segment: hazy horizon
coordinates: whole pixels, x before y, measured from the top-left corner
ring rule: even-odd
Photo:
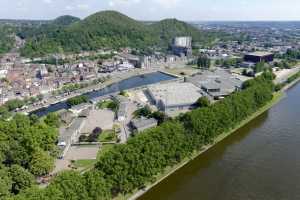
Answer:
[[[300,1],[296,0],[266,0],[262,1],[256,0],[229,0],[225,1],[217,0],[85,0],[84,2],[80,0],[41,0],[37,2],[36,0],[19,0],[13,1],[5,0],[1,0],[0,5],[0,19],[50,20],[62,15],[71,15],[82,18],[99,11],[108,10],[116,10],[138,20],[149,21],[155,21],[167,18],[175,18],[186,21],[197,21],[201,22],[220,21],[281,21],[300,21],[299,8],[300,10]]]

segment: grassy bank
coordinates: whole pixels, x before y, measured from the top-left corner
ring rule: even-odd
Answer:
[[[194,152],[192,156],[188,158],[186,158],[180,163],[172,167],[167,167],[164,171],[164,173],[158,174],[156,178],[157,182],[147,184],[146,188],[142,190],[138,190],[131,194],[117,196],[116,200],[123,200],[127,199],[134,200],[141,196],[155,186],[161,182],[166,178],[196,158],[211,148],[215,145],[223,140],[235,132],[239,129],[244,126],[257,117],[268,110],[273,106],[279,102],[284,96],[284,92],[276,92],[278,93],[274,93],[274,98],[263,107],[258,110],[246,119],[238,124],[235,128],[218,136],[214,141],[212,144],[204,146],[201,151]]]

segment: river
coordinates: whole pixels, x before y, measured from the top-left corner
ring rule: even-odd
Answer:
[[[300,90],[300,84],[298,84],[287,91],[287,97],[268,111],[263,114],[209,150],[190,163],[173,174],[138,199],[141,200],[296,200],[300,199]]]
[[[164,81],[171,80],[177,78],[177,77],[167,74],[160,72],[155,72],[146,74],[143,75],[135,76],[110,85],[102,89],[84,94],[84,95],[88,96],[90,100],[103,96],[116,93],[123,90],[127,90],[139,87],[157,83]],[[56,104],[51,105],[45,108],[40,109],[31,113],[36,115],[40,117],[46,115],[51,112],[55,112],[64,109],[68,109],[69,107],[66,102],[67,101],[63,101]]]

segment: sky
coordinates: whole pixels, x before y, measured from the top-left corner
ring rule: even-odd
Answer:
[[[181,20],[190,21],[252,21],[261,20],[265,21],[290,20],[300,20],[300,0],[0,0],[0,18],[11,19],[53,19],[59,16],[68,14],[82,18],[99,11],[106,10],[117,10],[133,18],[141,20],[158,20],[166,18],[176,18]]]

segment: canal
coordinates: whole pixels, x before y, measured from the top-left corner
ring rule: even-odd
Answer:
[[[152,84],[158,83],[164,81],[171,80],[177,78],[177,77],[167,74],[160,72],[152,72],[154,73],[150,73],[142,75],[132,77],[121,81],[110,85],[102,89],[84,94],[84,95],[88,96],[90,100],[103,96],[115,93],[123,90],[127,90]],[[40,109],[31,113],[36,115],[40,117],[46,115],[51,112],[55,112],[64,109],[68,109],[69,107],[66,102],[67,101],[63,101],[56,104],[51,105],[45,108]]]
[[[287,97],[268,111],[263,114],[205,153],[169,177],[153,188],[138,200],[247,200],[293,200],[300,199],[300,156],[299,152],[300,148],[300,83],[287,91]]]

